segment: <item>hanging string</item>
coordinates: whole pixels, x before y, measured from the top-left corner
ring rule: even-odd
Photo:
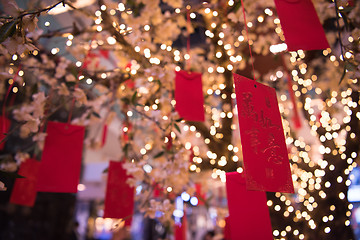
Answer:
[[[339,22],[340,14],[338,6],[337,0],[334,0],[335,8],[336,20],[336,24],[338,35],[338,39],[340,47],[341,54],[340,58],[345,64],[343,74],[339,82],[339,86],[341,84],[342,80],[343,80],[346,73],[346,60],[344,54],[344,46],[342,42],[342,38],[341,31],[340,23]],[[344,18],[345,27],[346,31],[346,21]]]
[[[254,62],[253,58],[252,53],[250,42],[248,29],[247,24],[245,11],[244,6],[243,0],[241,0],[241,4],[244,18],[244,22],[247,36],[247,41],[248,43],[250,56],[251,60],[253,75],[255,81],[256,81],[255,74]]]
[[[91,46],[93,41],[94,41],[96,34],[94,34],[89,44],[89,48],[84,58],[83,63],[78,72],[76,80],[77,82],[74,89],[76,90],[78,87],[79,76],[81,76],[84,68],[85,66],[86,60],[87,60],[91,53]],[[72,101],[71,106],[68,117],[67,124],[70,124],[74,108],[75,104],[75,97],[73,97]]]
[[[298,109],[296,103],[296,99],[293,88],[292,89],[293,85],[292,77],[287,67],[286,67],[284,55],[282,53],[281,56],[282,64],[288,80],[288,90],[293,107],[294,113],[293,119],[294,121],[295,128],[299,129],[300,127],[301,129],[301,123],[299,114]]]
[[[8,87],[4,100],[2,108],[2,133],[5,134],[6,134],[7,129],[6,122],[6,103],[10,93],[15,83],[17,77],[21,69],[21,65],[19,65],[13,78],[13,80],[9,87]]]
[[[191,8],[190,5],[187,5],[186,10],[187,8],[187,54],[189,58],[187,59],[186,60],[186,70],[189,71],[190,71],[191,64],[190,63],[190,30],[191,26],[190,11]]]
[[[335,6],[336,19],[338,34],[339,41],[341,53],[342,60],[345,61],[343,50],[343,46],[341,32],[339,20],[339,11],[338,7],[337,0],[334,0]]]

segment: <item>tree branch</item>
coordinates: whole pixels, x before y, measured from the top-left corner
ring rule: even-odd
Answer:
[[[7,19],[20,19],[28,15],[39,15],[44,12],[48,12],[49,11],[57,6],[62,3],[65,8],[66,3],[67,4],[65,0],[62,0],[58,2],[43,9],[30,11],[26,11],[20,14],[19,16],[15,17],[4,17],[0,16],[0,18]]]
[[[124,37],[116,28],[113,23],[115,23],[114,22],[108,12],[105,10],[106,11],[102,11],[102,15],[103,21],[105,26],[110,26],[107,30],[115,37],[116,41],[124,47],[124,49],[131,58],[142,64],[144,68],[149,68],[151,65],[147,59],[142,55],[134,50],[134,47],[129,43],[127,41]],[[99,6],[103,5],[105,4],[103,0],[99,0],[98,2]]]

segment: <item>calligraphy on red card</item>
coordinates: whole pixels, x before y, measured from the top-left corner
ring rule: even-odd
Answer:
[[[230,225],[228,230],[226,239],[239,240],[243,239],[260,240],[272,240],[273,238],[271,225],[266,196],[265,192],[255,191],[248,191],[246,188],[244,176],[236,172],[232,173],[226,173],[226,186],[229,214],[229,221],[226,223]]]
[[[275,0],[276,9],[280,20],[280,23],[284,33],[286,43],[289,51],[306,50],[319,50],[329,48],[329,44],[328,43],[323,29],[311,0]]]
[[[104,214],[104,218],[126,218],[125,225],[131,225],[131,217],[133,213],[134,203],[134,189],[128,185],[126,181],[129,177],[123,167],[123,162],[110,161],[108,172],[108,176],[106,192],[105,201]]]
[[[175,107],[181,118],[185,120],[192,121],[204,121],[204,100],[202,88],[202,82],[201,73],[197,73],[193,72],[189,73],[185,71],[181,70],[181,71],[176,72],[175,85],[175,97],[176,103]]]
[[[239,75],[234,74],[234,79],[238,113],[240,133],[246,178],[246,185],[249,190],[294,193],[287,149],[275,90],[272,88]]]
[[[19,169],[18,174],[25,178],[17,178],[16,180],[11,194],[10,203],[31,207],[34,205],[36,198],[37,193],[36,188],[37,177],[40,164],[40,162],[34,159],[28,159],[21,164]]]
[[[47,135],[45,140],[40,167],[37,188],[39,192],[76,193],[78,183],[79,183],[84,136],[85,130],[83,126],[79,126],[71,125],[66,123],[54,122],[49,121],[46,130]]]

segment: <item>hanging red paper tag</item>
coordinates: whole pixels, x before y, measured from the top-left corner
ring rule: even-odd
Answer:
[[[293,83],[292,79],[289,74],[287,79],[288,83],[288,90],[293,107],[294,114],[292,118],[294,125],[296,129],[300,129],[302,125],[301,124],[300,116],[299,115],[298,108],[296,104],[296,99],[294,91],[292,87],[293,87]]]
[[[159,197],[163,195],[163,190],[165,190],[161,188],[158,183],[154,183],[153,186],[153,197],[155,198]]]
[[[182,223],[181,225],[175,224],[175,240],[183,240],[187,239],[185,238],[185,234],[184,229]]]
[[[40,167],[37,188],[38,192],[49,192],[72,193],[77,193],[77,186],[79,182],[83,144],[85,130],[83,126],[78,126],[57,122],[50,122],[49,120],[46,131],[47,135],[45,141]]]
[[[273,240],[272,231],[266,196],[265,192],[253,191],[246,191],[245,180],[240,173],[234,172],[232,173],[226,173],[226,185],[229,214],[230,232],[232,240],[248,239],[255,240]]]
[[[181,71],[176,72],[175,85],[175,95],[176,105],[175,107],[181,118],[185,120],[192,121],[204,121],[204,100],[202,88],[202,82],[201,73],[189,73],[185,71],[181,70]]]
[[[4,148],[5,142],[4,140],[6,136],[5,134],[7,133],[10,127],[10,120],[4,117],[0,116],[0,150],[3,150]]]
[[[329,45],[327,40],[323,29],[311,0],[275,0],[276,9],[280,20],[280,23],[284,33],[286,43],[289,51],[306,50],[319,50],[329,48]]]
[[[229,216],[225,218],[225,226],[223,230],[224,240],[231,240],[231,234],[230,225],[230,221]]]
[[[108,128],[107,124],[104,124],[103,128],[102,139],[102,148],[105,144],[107,136]]]
[[[187,230],[187,220],[186,213],[184,210],[184,215],[182,219],[182,223],[178,224],[179,223],[175,223],[175,240],[186,240],[187,238],[186,234]]]
[[[35,202],[37,193],[36,188],[36,184],[37,178],[40,162],[34,159],[28,159],[21,164],[18,174],[25,178],[17,178],[16,180],[11,194],[10,203],[26,206],[32,207]]]
[[[126,171],[123,167],[123,162],[110,161],[108,172],[108,176],[106,192],[105,201],[104,214],[103,218],[126,218],[125,223],[126,227],[127,226],[131,225],[131,215],[133,214],[134,202],[134,189],[127,184],[126,182],[129,177],[126,173]]]
[[[283,192],[294,193],[288,155],[276,94],[274,89],[239,75],[234,74],[235,91],[236,95],[239,123],[245,171],[246,175],[246,185],[248,190],[252,190],[278,192]]]
[[[124,83],[126,87],[130,89],[134,89],[135,85],[135,84],[134,80],[130,79],[129,79],[124,82]]]
[[[198,204],[199,206],[203,206],[205,203],[206,196],[205,195],[203,191],[202,190],[202,184],[200,183],[196,183],[195,186],[196,191],[196,195],[198,199]]]

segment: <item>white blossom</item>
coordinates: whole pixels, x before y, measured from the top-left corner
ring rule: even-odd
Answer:
[[[28,153],[24,152],[17,152],[14,157],[14,158],[16,161],[18,165],[19,165],[26,160],[30,158],[30,155]]]
[[[1,180],[0,182],[0,191],[6,191],[7,189],[5,185]]]

